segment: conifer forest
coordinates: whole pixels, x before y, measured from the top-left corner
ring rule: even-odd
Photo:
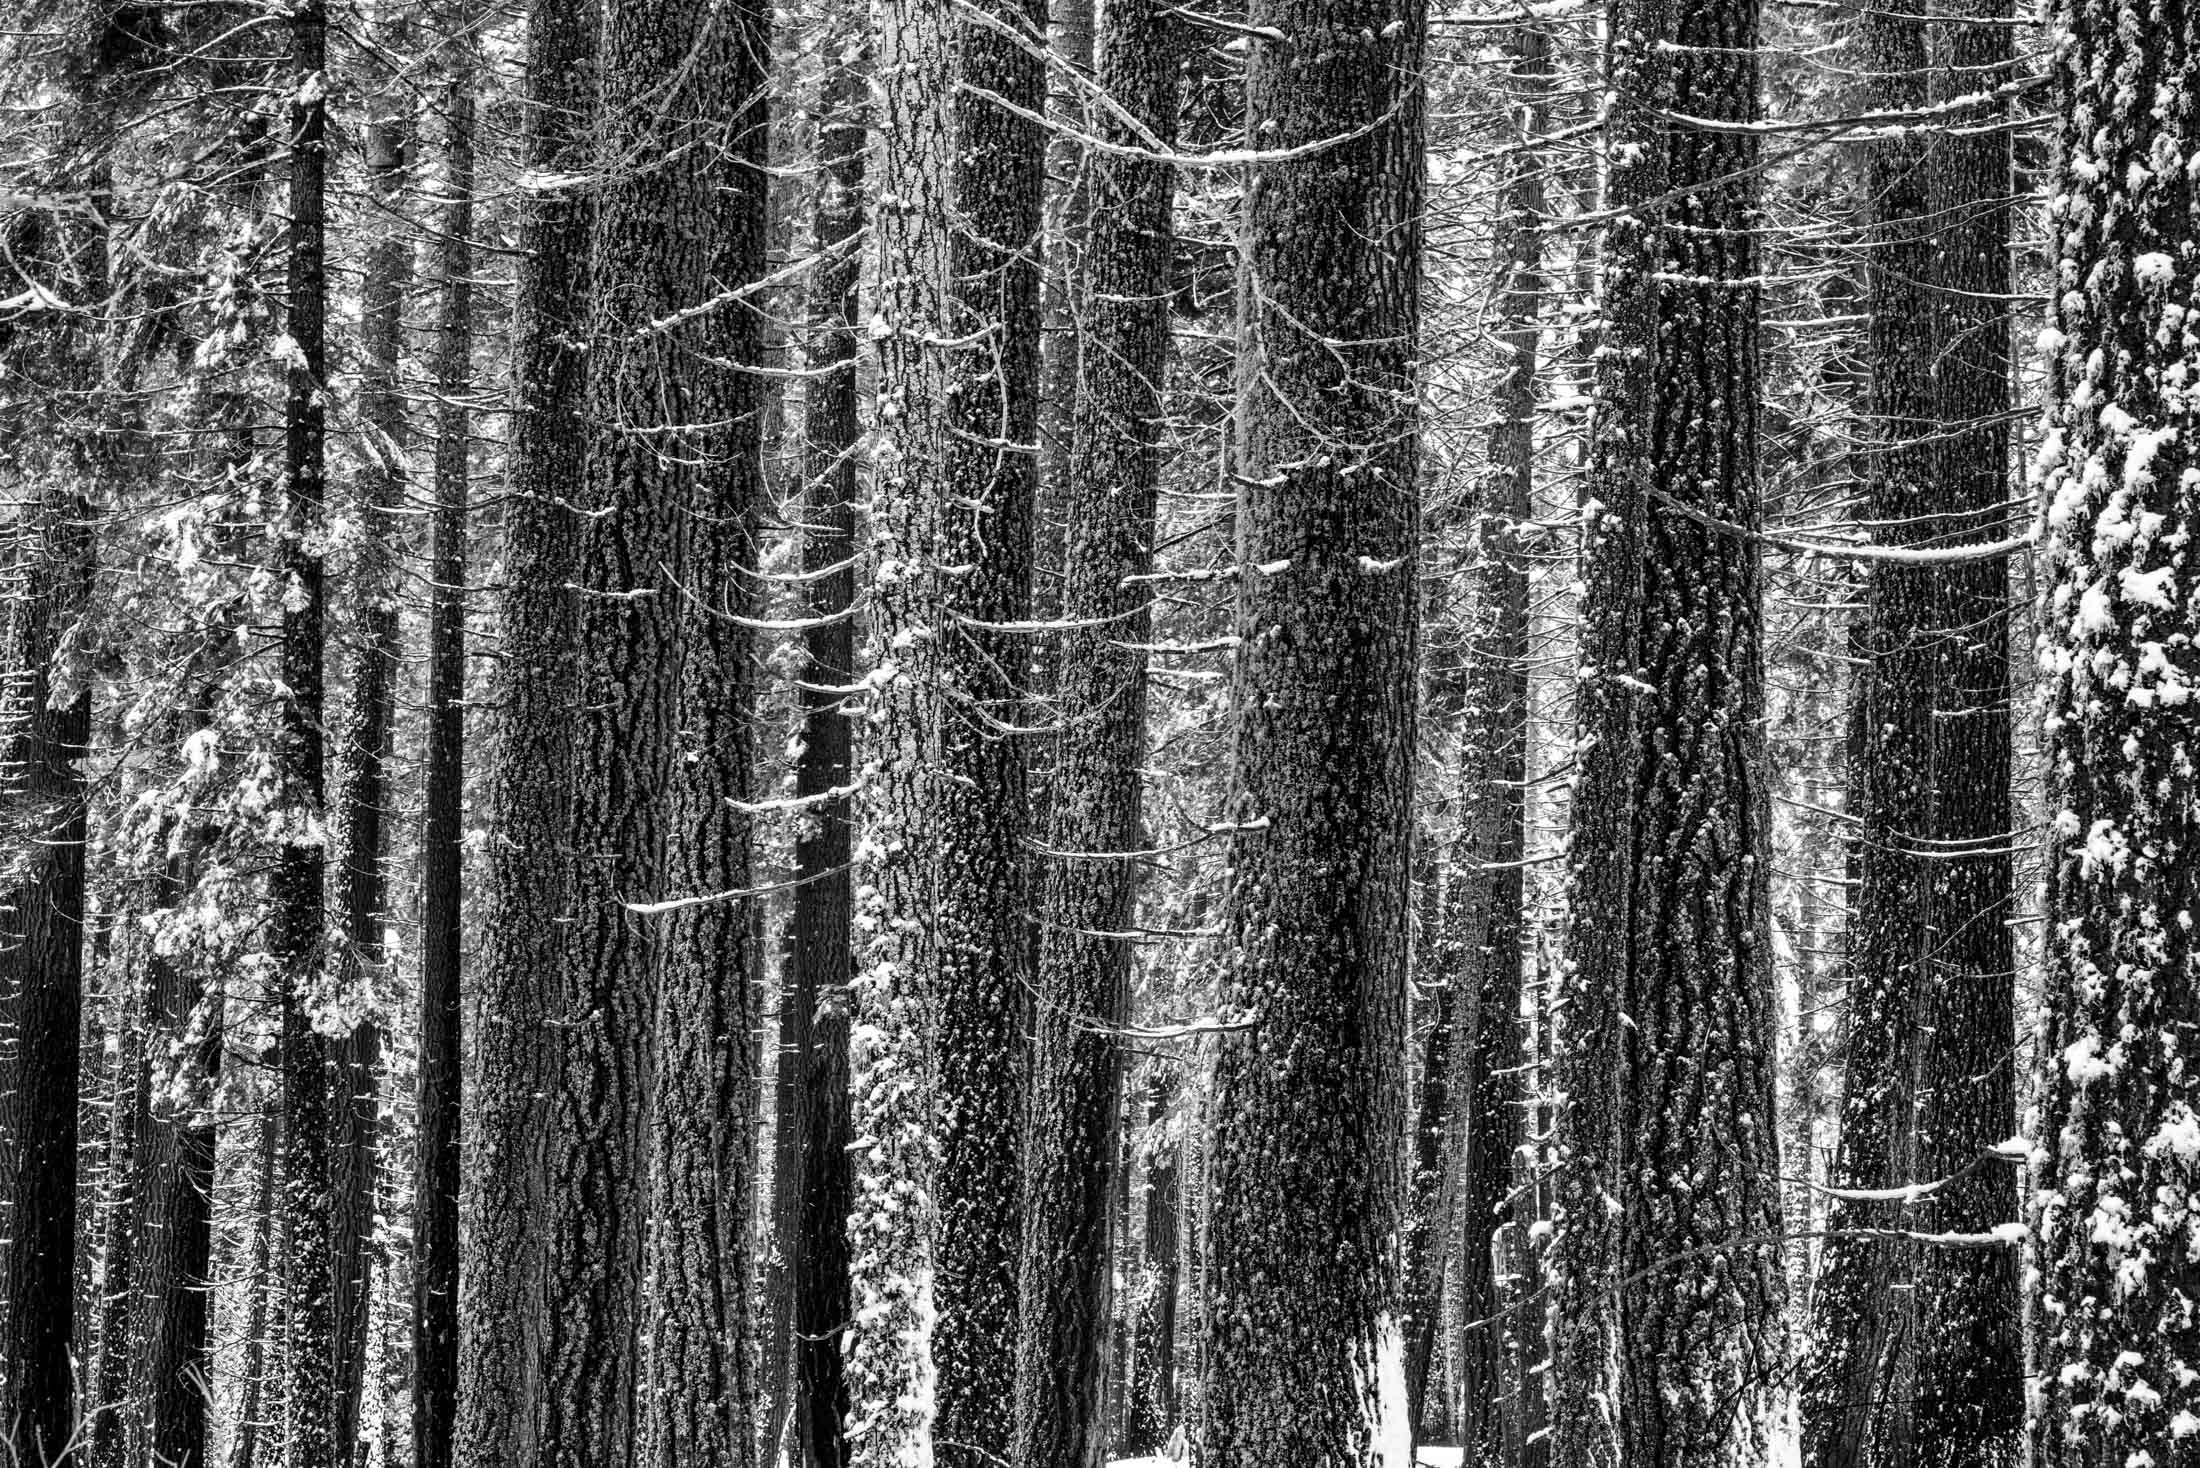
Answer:
[[[0,1468],[2200,1468],[2200,0],[1140,0],[0,0]]]

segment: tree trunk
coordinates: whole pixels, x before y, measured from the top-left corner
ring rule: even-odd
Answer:
[[[541,182],[521,210],[513,327],[514,395],[508,454],[502,610],[504,653],[497,755],[490,765],[491,840],[484,886],[483,948],[468,1009],[474,1058],[462,1141],[458,1318],[466,1322],[465,1350],[459,1354],[453,1458],[463,1468],[531,1468],[546,1456],[539,1406],[542,1355],[552,1298],[547,1293],[548,1135],[562,1026],[587,1016],[565,983],[563,949],[574,914],[572,799],[574,597],[584,456],[585,329],[589,287],[591,194],[572,180],[590,167],[599,9],[594,0],[535,0],[529,25],[522,165]]]
[[[2191,756],[2200,735],[2194,648],[2200,580],[2189,539],[2200,526],[2200,455],[2189,391],[2200,348],[2176,326],[2196,288],[2190,184],[2181,167],[2184,101],[2200,83],[2200,14],[2179,11],[2145,27],[2092,0],[2065,0],[2053,8],[2059,146],[2049,226],[2059,284],[2042,346],[2049,363],[2049,413],[2038,456],[2046,534],[2040,640],[2051,790],[2040,1124],[2033,1151],[2039,1296],[2032,1314],[2032,1461],[2052,1468],[2145,1463],[2171,1468],[2193,1463],[2200,1346],[2190,1303],[2200,1296],[2200,1227],[2192,1207],[2200,1176],[2200,1076],[2185,1053],[2200,1013],[2200,964],[2189,915],[2200,905],[2200,801]]]
[[[850,783],[852,742],[847,690],[855,678],[851,609],[855,593],[857,449],[861,434],[857,359],[860,259],[854,244],[863,226],[869,47],[858,40],[868,21],[844,5],[835,9],[837,46],[829,45],[818,148],[825,165],[815,220],[815,249],[831,253],[810,282],[811,380],[804,415],[806,437],[803,569],[810,589],[800,692],[803,721],[795,794],[805,805],[794,844],[797,879],[782,1006],[782,1065],[796,1068],[792,1091],[798,1111],[780,1116],[796,1171],[776,1185],[790,1188],[797,1217],[788,1233],[794,1343],[796,1468],[843,1468],[848,1401],[843,1344],[850,1313],[848,1223],[853,1178],[848,1045],[848,987],[852,976]]]
[[[1835,1185],[1878,1191],[1951,1181],[1924,1198],[1835,1202],[1814,1316],[1802,1401],[1806,1462],[1830,1468],[1906,1465],[1995,1468],[2014,1461],[2022,1403],[2013,1248],[1953,1250],[1849,1233],[1866,1229],[1978,1234],[2014,1220],[2017,1200],[2006,1165],[1984,1155],[2015,1130],[2013,950],[2007,921],[2011,888],[2006,560],[1874,566],[1858,640],[1859,756],[1853,769],[1861,831],[1844,1107]],[[1932,138],[1912,132],[1873,144],[1867,188],[1876,208],[1871,267],[1869,419],[1886,442],[1871,455],[1867,511],[1880,543],[1931,550],[2000,539],[2008,516],[2008,138]],[[1924,21],[1876,11],[1863,20],[1885,110],[1914,109],[1997,84],[2010,56],[2006,28],[1957,23],[1935,66]]]
[[[289,15],[289,216],[285,326],[290,340],[282,517],[273,540],[281,599],[280,677],[285,691],[274,748],[285,806],[269,891],[269,950],[279,987],[280,1067],[286,1160],[282,1206],[287,1338],[285,1412],[286,1468],[341,1468],[336,1457],[331,1174],[333,1118],[328,1043],[313,1002],[324,957],[324,705],[323,701],[326,375],[325,327],[326,19],[323,0],[300,0]]]
[[[414,1468],[451,1468],[458,1381],[459,1197],[461,1158],[462,1032],[461,997],[466,645],[473,325],[472,291],[475,167],[475,92],[479,54],[474,0],[458,0],[446,7],[442,95],[443,171],[435,262],[437,313],[432,367],[438,396],[435,431],[426,739],[421,846],[421,961],[413,1212],[412,1427]]]
[[[259,1121],[247,1287],[248,1293],[237,1403],[233,1420],[229,1468],[258,1468],[261,1433],[267,1424],[271,1311],[280,1283],[275,1279],[277,1219],[281,1162],[281,1118],[279,1110],[270,1107]]]
[[[1130,938],[1137,902],[1146,742],[1146,652],[1152,621],[1148,584],[1166,424],[1162,408],[1170,342],[1168,279],[1173,246],[1174,169],[1147,158],[1100,152],[1089,160],[1092,219],[1075,282],[1083,336],[1082,388],[1074,396],[1060,648],[1053,692],[1061,728],[1051,773],[1031,1076],[1023,1141],[1025,1168],[1019,1290],[1023,1308],[1015,1365],[1015,1428],[1011,1461],[1020,1468],[1097,1468],[1107,1457],[1105,1344],[1110,1317],[1110,1182],[1116,1164],[1123,1067],[1120,1027],[1129,1019]],[[1100,136],[1115,143],[1175,139],[1178,58],[1173,22],[1148,0],[1121,0],[1106,12],[1097,80],[1127,115],[1107,117]]]
[[[389,917],[388,826],[397,670],[402,653],[394,537],[408,484],[408,434],[400,383],[404,294],[410,273],[411,247],[396,221],[411,142],[408,120],[395,111],[396,97],[383,95],[365,137],[367,185],[383,231],[367,251],[363,266],[360,410],[368,440],[359,486],[360,537],[348,592],[358,615],[349,725],[338,753],[342,849],[339,881],[343,946],[337,957],[338,999],[349,1031],[334,1043],[331,1244],[336,1358],[334,1439],[337,1464],[350,1468],[357,1458],[371,1299],[383,1026],[372,990],[387,960],[382,934]],[[399,18],[387,42],[402,52],[410,28]]]
[[[129,1338],[134,1404],[128,1439],[130,1462],[205,1468],[215,1134],[212,1111],[224,1044],[224,994],[206,982],[203,957],[187,952],[174,957],[152,954],[148,974],[148,1102],[141,1126],[134,1198],[135,1232],[130,1288],[137,1305]],[[199,851],[215,833],[204,829],[190,834],[186,851],[172,859],[164,884],[166,904],[173,907],[190,891],[196,879]]]
[[[751,903],[718,899],[673,916],[661,966],[653,1132],[651,1376],[644,1427],[646,1468],[744,1468],[757,1459],[752,1205],[758,1090]],[[668,866],[681,891],[696,896],[753,886],[750,818],[757,696],[754,636],[739,620],[758,610],[749,579],[759,562],[756,531],[763,510],[764,302],[743,298],[717,307],[698,321],[692,341],[675,343],[710,366],[690,369],[694,406],[672,422],[724,425],[696,435],[702,472],[674,510],[688,519],[685,673],[678,687],[681,754],[673,781]],[[663,56],[673,64],[692,49],[702,62],[688,106],[703,168],[664,174],[658,186],[692,196],[699,254],[695,301],[754,286],[765,275],[768,219],[768,64],[772,54],[770,7],[722,2],[695,12],[672,0],[644,12],[669,45]],[[614,189],[602,218],[609,239],[625,194]],[[653,305],[660,317],[681,303],[668,298]]]
[[[1610,206],[1616,216],[1604,235],[1605,311],[1585,534],[1581,766],[1574,803],[1574,969],[1562,1005],[1559,1209],[1555,1254],[1554,1460],[1563,1468],[1690,1468],[1765,1462],[1769,1411],[1786,1364],[1775,1095],[1775,1018],[1768,917],[1769,808],[1764,778],[1758,525],[1758,144],[1754,132],[1681,123],[1672,114],[1747,124],[1757,116],[1756,0],[1614,0],[1610,13]]]
[[[1258,34],[1247,65],[1247,138],[1262,151],[1325,145],[1318,153],[1256,167],[1248,176],[1239,282],[1238,590],[1229,903],[1224,923],[1224,1017],[1247,1028],[1220,1037],[1212,1103],[1202,1464],[1215,1468],[1289,1463],[1334,1468],[1410,1461],[1396,1246],[1404,1201],[1405,1011],[1419,549],[1415,390],[1423,185],[1425,8],[1414,0],[1257,0],[1247,18]]]
[[[1043,106],[1038,15],[1017,0],[994,0],[979,20],[955,21],[941,0],[889,0],[881,15],[881,196],[896,205],[877,214],[880,441],[869,518],[877,562],[872,598],[873,670],[864,784],[867,838],[857,852],[856,1131],[876,1144],[859,1153],[853,1237],[858,1332],[850,1362],[858,1461],[885,1464],[908,1452],[933,1453],[946,1468],[991,1468],[1011,1450],[1023,1044],[1034,952],[1027,918],[1025,768],[1017,733],[1030,587],[1039,335],[1038,236],[1044,152],[1040,128],[992,99],[1035,115]]]
[[[10,258],[35,266],[84,310],[0,321],[0,355],[13,375],[83,399],[88,423],[56,423],[58,451],[20,440],[3,445],[11,461],[33,471],[0,538],[0,1241],[0,1438],[20,1463],[61,1464],[79,1451],[75,1365],[77,1195],[88,800],[82,770],[91,734],[91,680],[66,670],[84,654],[70,651],[92,598],[96,566],[93,488],[111,473],[101,419],[106,397],[105,312],[109,291],[110,127],[94,61],[82,119],[70,118],[65,132],[89,154],[66,184],[88,198],[86,223],[41,206],[9,232]]]

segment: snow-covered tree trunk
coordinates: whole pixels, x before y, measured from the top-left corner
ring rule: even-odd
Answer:
[[[1405,1006],[1417,606],[1416,367],[1423,185],[1425,9],[1414,0],[1259,0],[1248,13],[1247,142],[1258,151],[1311,150],[1249,167],[1239,263],[1237,636],[1230,812],[1230,890],[1221,943],[1225,1018],[1246,1028],[1219,1037],[1211,1117],[1201,1460],[1209,1468],[1402,1466],[1410,1455],[1397,1255],[1405,1188]]]
[[[2051,14],[2059,155],[2049,220],[2055,259],[2052,323],[2043,338],[2051,402],[2037,457],[2045,524],[2040,642],[2051,792],[2040,1123],[2033,1154],[2039,1298],[2033,1313],[2033,1461],[2047,1467],[2200,1463],[2200,1185],[2200,1075],[2186,1055],[2200,983],[2191,916],[2200,903],[2200,790],[2192,763],[2200,732],[2194,636],[2200,625],[2200,578],[2188,540],[2200,523],[2200,426],[2190,393],[2200,350],[2190,322],[2200,284],[2187,162],[2200,69],[2200,14],[2165,11],[2150,23],[2094,0],[2065,0]]]
[[[1162,466],[1162,392],[1168,365],[1174,175],[1165,162],[1101,151],[1085,162],[1090,223],[1073,283],[1083,373],[1070,405],[1060,637],[1052,690],[1060,729],[1050,779],[1031,1081],[1024,1135],[1025,1179],[1013,1462],[1020,1468],[1095,1468],[1107,1458],[1106,1351],[1111,1299],[1110,1200],[1119,1146],[1124,1041],[1112,1030],[1127,1021],[1142,828],[1151,596],[1155,502]],[[1104,9],[1098,48],[1098,84],[1123,110],[1099,123],[1100,136],[1118,144],[1174,142],[1178,61],[1175,23],[1148,0],[1117,0]]]
[[[775,1178],[774,1187],[793,1191],[793,1225],[784,1233],[795,1345],[793,1462],[797,1468],[839,1468],[846,1461],[845,1420],[849,1406],[843,1346],[850,1314],[848,1223],[853,1174],[849,1065],[849,985],[852,975],[851,778],[853,732],[847,711],[854,672],[855,521],[858,492],[860,284],[868,94],[868,16],[852,4],[837,4],[828,41],[818,146],[824,166],[814,221],[814,247],[835,254],[817,267],[810,284],[810,380],[804,405],[803,569],[809,580],[808,614],[817,621],[803,632],[802,729],[795,779],[797,798],[816,803],[802,812],[795,842],[796,888],[781,1007],[782,1065],[800,1068],[791,1085],[793,1109],[779,1117],[795,1172]]]
[[[1757,117],[1756,0],[1614,0],[1609,13],[1608,197],[1600,371],[1585,522],[1580,764],[1574,800],[1572,970],[1559,1008],[1559,1213],[1554,1244],[1553,1462],[1564,1468],[1707,1468],[1765,1461],[1769,1408],[1786,1364],[1775,1099],[1775,1012],[1768,925],[1769,806],[1764,776],[1758,473],[1758,141],[1745,125]]]
[[[391,78],[384,79],[363,139],[369,203],[379,232],[363,261],[359,409],[366,438],[356,506],[358,537],[345,594],[356,610],[349,717],[336,752],[339,946],[330,963],[343,1033],[332,1044],[333,1132],[331,1156],[333,1304],[337,1349],[335,1447],[338,1464],[351,1464],[357,1455],[372,1292],[384,1019],[376,993],[387,958],[383,934],[389,920],[389,819],[401,635],[397,560],[410,437],[402,393],[403,307],[413,262],[402,214],[412,140],[409,116]],[[411,25],[401,9],[377,18],[382,43],[401,53],[410,46]]]
[[[579,182],[589,169],[600,9],[595,0],[537,0],[530,12],[521,159],[530,188],[520,211],[502,582],[503,655],[496,757],[488,765],[492,825],[483,892],[483,946],[465,1013],[474,1024],[461,1164],[459,1302],[466,1346],[459,1356],[453,1459],[464,1468],[531,1468],[541,1457],[539,1390],[546,1310],[547,1129],[561,1027],[575,1017],[563,978],[563,944],[574,910],[572,799],[574,584],[580,527],[591,195]]]
[[[1044,156],[1040,17],[1020,3],[990,3],[962,16],[937,0],[893,0],[880,11],[880,175],[873,226],[878,255],[879,434],[869,515],[873,554],[866,744],[859,773],[866,824],[857,859],[856,1193],[851,1224],[858,1322],[850,1367],[857,1462],[990,1465],[1011,1451],[1023,1054],[1032,970],[1021,672],[1027,660],[1039,344],[1038,237]]]

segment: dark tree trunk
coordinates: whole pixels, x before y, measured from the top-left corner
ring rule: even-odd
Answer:
[[[284,1356],[286,1468],[341,1468],[336,1457],[331,1175],[333,1120],[329,1045],[312,1010],[324,953],[324,846],[319,828],[326,795],[323,691],[326,378],[325,330],[326,20],[323,0],[301,0],[289,15],[289,214],[285,326],[294,348],[287,373],[285,462],[282,507],[273,545],[281,597],[280,675],[284,691],[274,751],[286,808],[269,887],[269,950],[279,988],[280,1068],[286,1161],[282,1208],[287,1339]]]
[[[851,1310],[847,1222],[852,1196],[847,990],[852,976],[850,783],[852,731],[846,700],[855,676],[851,608],[855,592],[857,449],[861,434],[857,356],[861,259],[854,246],[863,225],[869,48],[848,52],[867,21],[843,5],[823,91],[824,112],[817,141],[824,168],[815,221],[815,248],[830,255],[811,280],[811,378],[805,410],[804,570],[813,625],[803,630],[802,744],[796,767],[796,797],[805,803],[795,841],[796,888],[782,1009],[783,1065],[794,1067],[794,1110],[781,1112],[796,1170],[776,1183],[792,1192],[796,1218],[789,1233],[795,1389],[796,1468],[841,1468],[848,1458],[843,1433],[849,1404],[842,1344]]]
[[[363,260],[360,410],[368,440],[359,484],[360,540],[347,593],[356,610],[356,654],[348,724],[337,759],[342,851],[338,885],[343,942],[337,965],[339,1000],[351,1016],[349,1031],[333,1044],[334,1130],[331,1152],[331,1244],[336,1361],[334,1437],[335,1462],[347,1468],[357,1459],[371,1297],[383,1036],[369,990],[387,961],[382,933],[388,920],[388,834],[396,680],[402,654],[395,540],[407,485],[404,466],[409,436],[400,383],[404,293],[410,275],[411,247],[395,222],[412,138],[395,96],[383,95],[365,137],[367,184],[382,230]],[[400,18],[386,42],[402,52],[409,28]]]
[[[1748,129],[1703,127],[1672,116],[1745,124],[1757,117],[1756,0],[1614,0],[1609,16],[1611,223],[1604,234],[1605,310],[1586,526],[1580,769],[1574,803],[1574,965],[1560,1012],[1559,1218],[1554,1246],[1554,1460],[1564,1468],[1672,1468],[1764,1462],[1772,1399],[1786,1367],[1768,893],[1769,813],[1764,774],[1758,525],[1758,141]]]
[[[677,913],[665,941],[657,999],[659,1033],[652,1137],[650,1390],[644,1420],[645,1468],[744,1468],[759,1456],[754,1350],[752,1201],[758,1091],[751,904],[722,898]],[[764,302],[745,298],[719,304],[672,345],[710,365],[689,367],[693,404],[673,423],[722,425],[693,433],[701,475],[661,489],[679,493],[690,601],[671,604],[684,618],[685,663],[678,693],[680,756],[673,778],[666,868],[679,891],[700,897],[752,886],[751,817],[757,690],[753,634],[737,619],[755,614],[756,531],[763,508]],[[658,31],[660,65],[672,66],[692,50],[700,60],[693,89],[682,88],[700,166],[671,169],[650,182],[660,201],[690,199],[695,237],[655,265],[668,285],[693,269],[693,302],[752,287],[765,275],[768,215],[767,69],[771,56],[771,7],[745,0],[693,11],[681,0],[660,0],[634,16]],[[649,197],[607,193],[601,241],[612,241],[628,206],[638,221],[654,217]],[[646,304],[660,318],[682,306],[675,294]],[[636,60],[607,54],[607,83]],[[646,92],[658,83],[646,67],[629,78]]]
[[[2048,236],[2057,262],[2053,317],[2041,340],[2049,366],[2049,410],[2037,458],[2046,535],[2039,643],[2051,788],[2040,1113],[2032,1157],[2038,1294],[2032,1314],[2032,1462],[2050,1468],[2140,1464],[2182,1468],[2194,1463],[2200,1383],[2188,1364],[2200,1359],[2200,1227],[2192,1206],[2200,1176],[2200,1076],[2188,1052],[2200,1012],[2200,961],[2190,917],[2200,906],[2200,793],[2192,758],[2200,739],[2195,643],[2200,576],[2190,539],[2200,527],[2200,438],[2190,387],[2200,354],[2184,317],[2200,279],[2193,251],[2192,182],[2181,166],[2200,69],[2200,10],[2167,10],[2146,25],[2096,0],[2065,0],[2052,8],[2059,150]]]
[[[1237,664],[1233,692],[1231,891],[1222,940],[1224,1014],[1247,1028],[1220,1038],[1213,1088],[1201,1462],[1211,1468],[1290,1464],[1341,1468],[1409,1457],[1396,1248],[1404,1204],[1405,1010],[1419,549],[1415,394],[1423,189],[1425,8],[1415,0],[1257,0],[1248,22],[1283,39],[1255,41],[1247,67],[1247,138],[1263,151],[1326,143],[1323,151],[1249,172],[1240,258]]]
[[[92,704],[89,678],[65,679],[63,660],[91,601],[96,565],[93,492],[112,471],[100,417],[106,406],[105,307],[109,289],[110,110],[95,95],[102,84],[94,62],[81,118],[64,111],[68,186],[86,193],[91,217],[83,222],[41,207],[7,231],[14,272],[32,268],[86,308],[80,313],[12,313],[0,330],[0,397],[40,402],[64,388],[86,419],[52,423],[54,450],[25,437],[0,446],[35,474],[0,537],[0,1241],[0,1441],[24,1465],[61,1464],[79,1452],[75,1368],[77,1200],[88,793],[78,762],[88,753]]]
[[[881,195],[897,205],[876,215],[881,440],[868,522],[878,563],[870,610],[876,650],[864,784],[867,838],[856,854],[862,958],[858,978],[857,1131],[877,1144],[859,1153],[854,1235],[857,1335],[851,1358],[852,1438],[864,1463],[930,1452],[947,1468],[992,1468],[1011,1451],[1023,1046],[1034,953],[1028,918],[1025,762],[1017,734],[1029,609],[1039,341],[1038,236],[1043,176],[1040,16],[1017,0],[987,4],[984,20],[958,18],[939,0],[888,0],[881,17]]]
[[[473,324],[472,291],[475,167],[476,7],[472,0],[447,6],[442,96],[443,174],[435,258],[436,320],[432,367],[438,395],[435,431],[425,770],[421,840],[421,963],[412,1233],[412,1468],[451,1468],[458,1382],[459,1194],[461,1154],[462,1039],[461,990],[466,644]]]
[[[543,1353],[552,1297],[547,1294],[548,1134],[563,1025],[588,1013],[566,989],[563,949],[574,914],[572,799],[574,598],[584,456],[585,329],[589,286],[591,195],[569,180],[589,169],[600,9],[594,0],[535,0],[529,26],[522,165],[552,184],[530,193],[521,214],[513,328],[514,390],[505,510],[499,742],[488,772],[492,831],[485,878],[484,947],[465,1014],[474,1028],[462,1149],[458,1318],[466,1322],[465,1350],[459,1355],[453,1457],[464,1468],[531,1468],[547,1456],[539,1407]]]
[[[2023,1412],[2014,1248],[1952,1250],[1848,1232],[1867,1229],[1979,1234],[2015,1220],[2017,1200],[2008,1165],[1985,1155],[2016,1129],[2009,760],[2008,578],[2004,558],[1873,567],[1857,642],[1860,751],[1853,767],[1861,829],[1844,1102],[1834,1184],[1874,1191],[1944,1183],[1920,1198],[1839,1200],[1832,1209],[1802,1396],[1805,1461],[1815,1468],[1996,1468],[2014,1461]],[[1869,461],[1867,513],[1879,543],[1930,551],[2001,539],[2007,516],[2009,145],[2004,133],[1981,137],[1904,134],[1874,144],[1866,183],[1873,207],[1868,415],[1882,442]],[[1936,65],[1924,21],[1876,11],[1863,20],[1884,109],[1914,109],[2000,83],[2010,60],[2006,26],[1949,24]]]
[[[1012,1462],[1022,1468],[1097,1468],[1107,1457],[1105,1341],[1111,1313],[1110,1184],[1118,1153],[1123,1063],[1120,1028],[1128,1018],[1132,926],[1137,898],[1146,738],[1146,652],[1152,621],[1148,586],[1165,426],[1161,403],[1170,343],[1168,279],[1173,245],[1174,169],[1150,159],[1102,152],[1089,159],[1092,218],[1076,278],[1083,358],[1081,390],[1074,394],[1059,652],[1053,692],[1061,728],[1051,775],[1031,1076],[1023,1141],[1025,1174]],[[1122,145],[1143,135],[1167,144],[1176,136],[1176,24],[1148,0],[1120,0],[1106,11],[1097,81],[1128,115],[1105,120],[1100,135]]]

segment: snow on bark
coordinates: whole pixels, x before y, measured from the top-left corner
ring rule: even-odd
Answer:
[[[2200,456],[2192,381],[2200,350],[2193,314],[2200,288],[2189,179],[2200,18],[2176,8],[2149,17],[2092,0],[2064,0],[2051,16],[2060,157],[2048,215],[2055,256],[2052,323],[2043,336],[2051,393],[2036,462],[2045,533],[2039,650],[2051,789],[2041,1112],[2034,1155],[2036,1261],[2034,1454],[2040,1464],[2165,1465],[2200,1462],[2200,1096],[2200,1080],[2185,1056],[2200,988],[2192,931],[2200,866],[2200,790],[2193,764],[2200,726],[2193,690],[2200,582],[2189,548],[2200,499]]]

